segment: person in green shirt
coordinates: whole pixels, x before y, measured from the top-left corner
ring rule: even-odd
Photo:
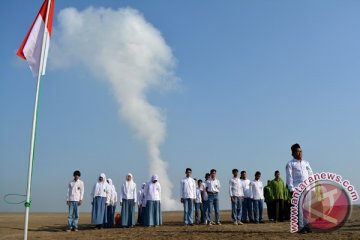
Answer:
[[[276,170],[274,176],[275,174],[275,178],[271,181],[270,186],[273,195],[274,213],[274,220],[276,221],[280,221],[280,222],[284,221],[285,210],[284,205],[285,207],[285,201],[287,201],[288,197],[288,191],[284,182],[280,177],[280,173],[279,170]]]
[[[272,190],[270,184],[271,184],[271,180],[268,180],[267,182],[267,186],[264,187],[264,196],[267,207],[267,212],[269,221],[273,221],[275,216],[274,215],[274,206]]]

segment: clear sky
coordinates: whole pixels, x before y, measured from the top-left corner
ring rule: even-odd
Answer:
[[[360,190],[359,164],[360,134],[360,93],[360,1],[352,1],[168,1],[62,0],[55,3],[54,38],[59,38],[55,30],[59,28],[58,14],[63,8],[73,7],[81,11],[90,6],[116,9],[130,7],[138,10],[162,35],[176,60],[175,75],[180,79],[177,89],[168,91],[152,89],[147,96],[150,102],[161,109],[166,117],[166,139],[161,146],[162,158],[168,162],[168,173],[173,184],[173,197],[179,197],[179,183],[187,166],[192,168],[194,177],[201,177],[212,168],[216,168],[222,185],[221,209],[230,208],[227,188],[232,169],[247,170],[250,177],[258,170],[263,173],[263,182],[272,177],[275,170],[279,169],[283,176],[286,162],[291,159],[290,146],[297,141],[302,145],[305,159],[311,162],[314,172],[329,171],[340,174]],[[66,211],[65,199],[67,184],[72,178],[72,173],[76,168],[81,171],[86,190],[83,211],[90,211],[90,190],[101,172],[112,178],[118,190],[127,172],[132,172],[138,185],[149,178],[148,156],[145,147],[119,113],[118,105],[108,84],[93,77],[86,68],[55,69],[50,62],[42,83],[35,162],[34,167],[31,211]],[[2,198],[7,193],[25,194],[31,126],[35,91],[35,82],[26,62],[14,55],[43,1],[0,1],[1,31],[0,66],[0,211],[23,211],[23,205],[7,205]]]

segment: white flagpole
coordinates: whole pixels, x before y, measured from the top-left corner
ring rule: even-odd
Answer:
[[[30,149],[29,160],[28,172],[27,187],[25,207],[24,233],[24,240],[27,240],[28,230],[29,211],[31,199],[31,192],[32,170],[33,164],[35,145],[36,134],[37,118],[38,110],[39,96],[40,88],[41,76],[43,69],[44,55],[46,47],[48,32],[47,26],[51,2],[51,0],[48,0],[48,4],[46,14],[44,32],[42,42],[41,54],[40,59],[39,69],[37,79],[36,91],[33,118]]]

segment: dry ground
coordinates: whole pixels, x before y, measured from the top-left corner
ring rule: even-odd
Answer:
[[[267,239],[324,239],[328,240],[355,239],[360,239],[360,206],[355,206],[353,210],[351,218],[342,228],[330,233],[293,234],[289,233],[289,222],[279,223],[253,224],[247,224],[240,226],[232,225],[230,221],[230,213],[226,211],[221,212],[222,226],[212,226],[198,225],[191,227],[182,226],[181,220],[182,216],[182,212],[165,212],[163,216],[164,218],[164,225],[156,228],[151,228],[137,227],[130,229],[119,228],[96,230],[90,225],[90,213],[80,213],[80,232],[65,232],[67,217],[65,213],[30,213],[30,220],[29,239],[84,239],[88,240],[95,239],[164,239],[168,240],[173,239],[179,239],[183,240],[188,239],[254,239],[260,240]],[[19,213],[0,213],[0,239],[23,239],[23,214]]]

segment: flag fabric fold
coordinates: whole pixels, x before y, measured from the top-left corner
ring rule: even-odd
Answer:
[[[54,8],[54,0],[45,0],[40,9],[24,39],[20,47],[17,52],[17,55],[27,61],[32,72],[34,77],[38,77],[39,71],[41,71],[41,76],[45,74],[46,65],[52,29],[53,16]],[[43,40],[44,42],[43,58],[41,59],[42,50],[43,46]],[[48,12],[48,3],[51,5]],[[45,29],[46,18],[47,20],[47,26]]]

